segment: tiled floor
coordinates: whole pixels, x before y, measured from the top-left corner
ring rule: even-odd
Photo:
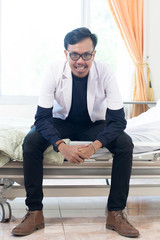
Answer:
[[[18,239],[35,240],[106,240],[110,239],[113,240],[128,239],[118,235],[116,232],[105,229],[105,209],[107,198],[105,197],[81,197],[79,198],[45,198],[43,202],[44,203],[45,229],[39,230],[28,236],[24,237],[16,237],[11,235],[12,228],[18,224],[25,213],[24,198],[17,198],[10,202],[12,209],[13,216],[10,223],[0,223],[0,240],[16,240]],[[139,230],[142,235],[138,239],[149,240],[160,240],[160,197],[129,197],[127,206],[126,211],[128,215],[130,220]]]

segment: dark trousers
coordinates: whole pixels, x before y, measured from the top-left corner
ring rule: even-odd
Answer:
[[[37,132],[34,126],[24,139],[23,148],[23,159],[24,177],[24,181],[26,192],[26,204],[30,210],[41,210],[43,207],[42,201],[43,197],[42,183],[43,179],[43,154],[46,149],[50,144],[46,141],[38,131]],[[113,161],[110,193],[108,198],[108,202],[107,206],[108,210],[112,211],[117,210],[121,210],[125,208],[129,190],[129,182],[131,173],[132,163],[132,158],[133,146],[131,138],[124,132],[115,139],[115,140],[105,147],[113,154]],[[106,121],[98,121],[88,126],[84,126],[76,125],[70,123],[64,120],[58,119],[53,119],[54,126],[55,126],[59,133],[60,138],[68,138],[73,141],[92,141],[96,140],[97,134],[103,130],[106,124]]]

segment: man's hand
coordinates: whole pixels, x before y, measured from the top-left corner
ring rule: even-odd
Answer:
[[[79,149],[79,151],[87,156],[87,160],[88,159],[95,153],[95,151],[92,145],[90,144],[86,145],[80,145],[78,149]]]
[[[91,144],[86,145],[82,145],[79,147],[79,151],[80,151],[88,157],[87,159],[89,159],[101,146],[102,148],[102,143],[99,141],[97,140],[95,141]]]
[[[102,143],[97,140],[93,142],[95,148],[94,150],[94,148],[91,144],[79,145],[70,146],[63,143],[60,144],[58,148],[59,150],[63,155],[65,159],[72,163],[78,164],[83,163],[85,159],[89,159],[95,152],[95,150],[96,149],[97,151],[101,146],[102,148]]]
[[[78,145],[70,146],[63,143],[61,143],[58,148],[60,152],[61,152],[65,159],[72,163],[79,164],[84,162],[84,160],[89,158],[87,154],[87,153],[80,151],[80,147],[84,148],[86,147],[81,147],[86,145]]]

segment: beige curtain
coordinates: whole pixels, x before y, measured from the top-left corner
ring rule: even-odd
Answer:
[[[148,77],[148,94],[152,99],[148,99],[149,100],[153,100],[153,89],[151,87],[151,81],[149,77],[150,72],[149,67],[147,63],[143,63],[143,0],[107,0],[111,10],[119,29],[123,39],[135,66],[134,84],[133,101],[147,101],[147,94],[145,81],[144,78],[144,67],[147,67]],[[132,116],[136,116],[143,112],[148,108],[146,104],[140,105],[134,105],[133,113]]]

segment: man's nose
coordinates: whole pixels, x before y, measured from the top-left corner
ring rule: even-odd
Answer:
[[[82,55],[77,61],[77,63],[83,63],[84,65],[84,60],[82,59]]]

